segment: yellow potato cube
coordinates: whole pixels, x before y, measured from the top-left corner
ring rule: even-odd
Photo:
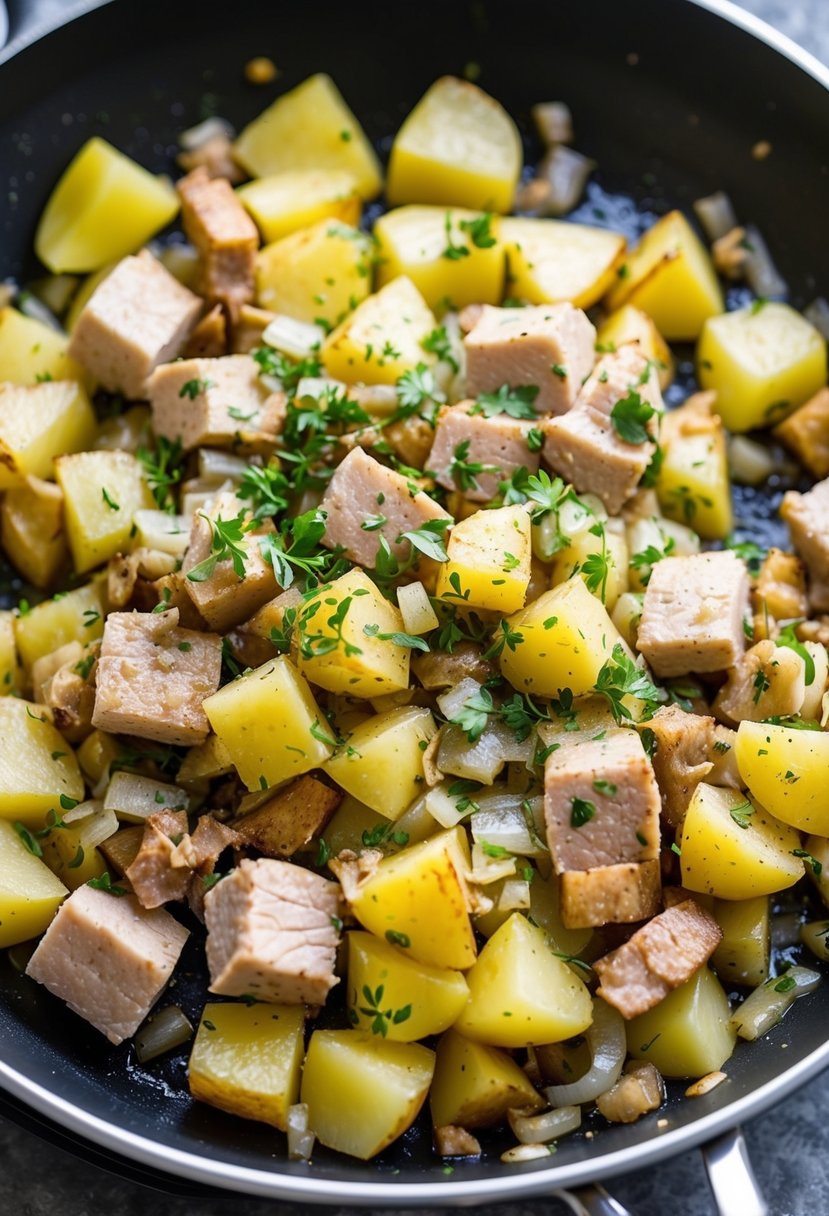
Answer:
[[[731,487],[725,435],[721,419],[712,412],[710,401],[698,394],[679,408],[666,414],[662,421],[661,443],[663,450],[663,461],[657,478],[656,489],[662,511],[670,519],[690,527],[705,539],[724,539],[731,533],[733,526]]]
[[[436,319],[414,284],[406,276],[400,276],[363,301],[345,321],[329,335],[323,345],[322,360],[329,375],[346,383],[394,384],[403,373],[416,367],[420,363],[431,364],[435,357],[423,350],[422,342],[436,327]]]
[[[428,593],[423,583],[418,581],[397,588],[397,600],[406,632],[417,636],[425,634],[438,627],[440,622],[431,604]]]
[[[608,230],[550,219],[512,218],[502,221],[501,236],[507,259],[506,295],[537,304],[571,302],[574,306],[586,309],[597,303],[612,285],[626,248],[626,237]]]
[[[465,1039],[455,1031],[450,1031],[441,1038],[437,1048],[434,1077],[430,1093],[432,1120],[435,1127],[453,1125],[471,1129],[496,1125],[505,1120],[509,1110],[515,1108],[537,1110],[546,1104],[518,1064],[504,1051]]]
[[[403,707],[375,715],[356,726],[336,754],[326,763],[326,771],[335,782],[359,800],[389,819],[396,820],[418,795],[423,781],[423,750],[437,729],[431,713],[428,709],[416,707]]]
[[[522,144],[516,125],[499,103],[473,84],[447,75],[432,84],[401,126],[392,145],[386,192],[390,204],[421,203],[467,207],[501,213],[510,211],[522,164]]]
[[[0,309],[0,383],[30,385],[42,380],[74,380],[89,390],[92,386],[91,376],[77,362],[68,356],[69,338],[40,321],[27,316],[10,306]]]
[[[106,831],[109,827],[113,836],[117,828],[117,821],[113,812],[97,811],[84,820],[69,823],[57,830],[52,831],[43,842],[43,860],[72,892],[92,879],[99,877],[108,867],[98,848],[90,844],[89,840],[102,839],[88,826],[93,819],[107,819]]]
[[[629,556],[627,542],[623,536],[605,530],[598,536],[588,529],[577,534],[568,546],[555,555],[552,566],[552,584],[557,585],[578,574],[596,597],[603,603],[608,613],[612,613],[621,595],[629,589]]]
[[[20,690],[22,679],[22,674],[18,660],[15,635],[15,612],[5,610],[0,612],[0,696],[5,696]]]
[[[523,607],[531,572],[531,523],[529,515],[520,505],[487,510],[480,510],[457,524],[451,532],[447,545],[448,562],[440,564],[436,595],[452,603],[510,614]]]
[[[721,788],[702,783],[695,790],[680,833],[680,861],[683,886],[689,890],[711,894],[723,899],[742,900],[774,893],[794,885],[804,874],[803,861],[792,854],[800,845],[800,837],[794,829],[768,815],[759,805],[739,791]]]
[[[769,973],[770,949],[769,900],[767,896],[759,896],[748,900],[734,901],[716,900],[712,912],[723,932],[723,937],[712,958],[712,964],[722,982],[730,987],[734,984],[755,987],[763,983]]]
[[[787,304],[775,302],[758,302],[751,306],[708,319],[701,334],[697,354],[698,373],[701,387],[717,391],[716,410],[730,430],[740,432],[776,423],[810,398],[827,383],[826,343],[816,328]]]
[[[673,991],[652,1009],[626,1023],[628,1052],[635,1058],[651,1062],[665,1077],[699,1077],[720,1069],[733,1053],[737,1033],[729,1026],[730,1010],[727,996],[714,973],[703,965],[690,980]]]
[[[374,829],[388,829],[388,820],[350,795],[346,795],[325,829],[324,839],[333,857],[345,848],[358,852],[363,848],[363,833],[369,833]]]
[[[60,797],[76,802],[83,798],[84,783],[73,751],[48,719],[43,706],[35,705],[13,697],[0,698],[0,737],[4,741],[0,753],[0,819],[19,820],[29,826],[40,827],[49,809],[60,811]]]
[[[293,233],[265,247],[257,254],[256,271],[257,302],[261,307],[308,323],[323,322],[328,326],[338,325],[368,295],[371,285],[371,242],[367,235],[338,221],[325,219],[309,227]]]
[[[121,754],[121,750],[115,737],[96,729],[92,731],[76,750],[76,755],[83,773],[89,778],[92,785],[97,784],[109,767]]]
[[[303,1006],[274,1005],[260,1002],[250,1005],[232,1002],[205,1004],[187,1069],[192,1096],[232,1114],[266,1123],[286,1132],[288,1108],[297,1102],[304,1049],[303,1035],[305,1011]]]
[[[361,202],[354,177],[344,170],[311,168],[284,171],[252,181],[237,189],[236,194],[256,223],[265,242],[274,242],[292,233],[323,220],[335,220],[351,226],[358,226],[361,215]]]
[[[29,386],[8,384],[0,386],[0,490],[20,484],[26,474],[48,479],[54,477],[54,458],[66,453],[80,452],[92,445],[96,428],[95,418],[88,398],[82,387],[75,381],[51,381]]]
[[[316,1030],[311,1036],[302,1076],[301,1099],[309,1107],[309,1125],[323,1145],[363,1160],[374,1157],[411,1127],[426,1098],[434,1070],[435,1053],[421,1045],[388,1041],[379,1036],[352,1030]]]
[[[249,790],[265,789],[322,765],[329,757],[332,749],[329,730],[306,681],[287,657],[280,656],[218,690],[202,703],[214,731],[232,759],[242,780]]]
[[[735,756],[740,775],[753,797],[762,800],[763,807],[777,819],[802,831],[829,838],[829,803],[826,796],[829,783],[829,735],[816,731],[795,730],[784,726],[745,721],[740,723],[735,744]]]
[[[320,73],[310,77],[297,87],[280,97],[244,129],[234,145],[234,156],[253,177],[263,177],[283,171],[304,169],[345,171],[352,176],[363,199],[373,199],[382,187],[382,173],[379,161],[363,130],[329,76]]]
[[[333,692],[368,698],[408,689],[410,650],[390,637],[403,631],[402,617],[398,609],[387,600],[362,570],[355,568],[306,599],[298,611],[295,630],[298,641],[297,664],[301,673],[312,683]]]
[[[414,960],[436,967],[462,971],[474,963],[476,955],[475,936],[468,913],[465,875],[470,867],[468,843],[463,828],[455,828],[403,849],[397,854],[385,857],[373,872],[354,889],[345,890],[349,906],[362,925],[376,936],[383,938],[387,932],[404,935],[409,941],[408,951]]]
[[[669,348],[650,316],[632,304],[625,304],[608,316],[597,330],[597,349],[611,352],[628,343],[638,343],[640,349],[656,366],[660,389],[664,392],[672,382],[674,369],[674,360]]]
[[[430,308],[445,310],[448,305],[458,309],[472,303],[500,304],[504,291],[504,251],[499,239],[499,219],[478,212],[431,206],[406,206],[389,211],[376,222],[374,232],[378,245],[378,286],[382,286],[403,274],[415,284]]]
[[[0,818],[0,948],[6,948],[36,937],[47,929],[68,891],[47,866],[32,853],[12,825]]]
[[[153,508],[154,500],[144,476],[141,463],[130,453],[119,451],[84,451],[58,458],[55,463],[57,480],[63,492],[67,536],[76,571],[81,574],[112,558],[117,553],[129,550],[135,511]]]
[[[693,341],[698,337],[706,319],[724,311],[724,300],[709,254],[685,217],[677,210],[659,219],[644,235],[640,243],[618,270],[616,283],[607,296],[607,307],[612,311],[627,303],[632,304],[649,315],[664,338],[669,341]]]
[[[575,696],[592,692],[601,667],[611,656],[614,646],[623,640],[600,600],[589,592],[581,577],[576,576],[542,595],[508,619],[509,630],[522,636],[513,647],[505,646],[499,658],[502,675],[519,691],[554,698],[562,688],[569,688]]]
[[[45,588],[52,583],[66,559],[68,552],[63,526],[63,493],[56,484],[28,475],[20,485],[9,489],[3,496],[0,506],[0,540],[7,555],[16,568],[36,587]]]
[[[103,609],[100,584],[90,583],[66,593],[55,599],[47,600],[17,617],[15,624],[16,643],[27,670],[39,658],[50,653],[69,642],[75,641],[85,644],[101,637],[103,633]]]
[[[442,1032],[451,1026],[466,1003],[469,993],[465,979],[459,971],[429,966],[407,956],[408,936],[387,929],[386,942],[365,932],[353,931],[348,934],[348,991],[349,1019],[356,1028],[368,1031],[378,1022],[378,1012],[389,1011],[383,1016],[384,1036],[390,1040],[409,1042]]]
[[[42,213],[35,237],[35,250],[41,261],[53,272],[89,272],[136,252],[158,231],[172,221],[179,209],[179,199],[167,178],[157,177],[97,136],[87,141],[72,160],[55,187]]]
[[[587,988],[570,967],[553,953],[541,928],[534,925],[520,912],[514,912],[486,943],[477,961],[467,975],[470,997],[454,1026],[465,1037],[491,1045],[512,1048],[557,1042],[583,1032],[592,1022],[592,1002]]]

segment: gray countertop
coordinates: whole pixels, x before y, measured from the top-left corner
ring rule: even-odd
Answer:
[[[307,1208],[232,1197],[206,1201],[158,1196],[74,1159],[0,1118],[0,1213],[16,1216],[84,1216],[104,1212],[120,1216],[138,1216],[151,1205],[156,1216],[266,1216],[299,1216]],[[746,1137],[757,1177],[767,1197],[772,1216],[824,1216],[829,1210],[829,1075],[823,1075],[771,1113],[746,1126]],[[707,1216],[714,1211],[699,1154],[690,1152],[662,1166],[627,1175],[611,1184],[612,1192],[638,1216]],[[744,0],[743,7],[769,22],[829,63],[829,0]],[[555,1200],[507,1206],[477,1208],[481,1216],[563,1216],[567,1209]],[[354,1209],[339,1209],[334,1216],[357,1216]]]

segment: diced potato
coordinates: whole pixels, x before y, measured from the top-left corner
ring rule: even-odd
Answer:
[[[20,821],[32,827],[40,827],[49,810],[61,811],[61,797],[73,804],[84,797],[84,784],[74,752],[47,718],[44,708],[13,697],[0,698],[0,737],[4,741],[0,753],[0,820]]]
[[[257,254],[256,273],[257,302],[261,307],[308,323],[323,322],[328,326],[336,326],[367,296],[371,287],[371,243],[368,235],[337,221],[324,219],[310,227],[299,230],[268,245]]]
[[[664,392],[673,380],[674,362],[669,348],[650,316],[634,306],[627,303],[608,316],[598,329],[596,346],[601,350],[613,351],[628,343],[636,342],[644,355],[656,365],[660,388]]]
[[[0,385],[0,490],[21,484],[24,477],[30,474],[40,478],[53,478],[55,458],[65,453],[79,453],[91,446],[95,433],[95,418],[87,394],[76,381],[45,381],[34,386]]]
[[[5,948],[33,938],[44,932],[49,925],[68,891],[45,864],[32,853],[12,825],[0,817],[0,948]]]
[[[588,529],[576,535],[568,546],[554,556],[552,568],[552,584],[557,585],[564,582],[576,574],[586,583],[589,578],[592,594],[602,601],[608,613],[612,613],[619,598],[628,589],[629,573],[629,560],[628,547],[624,536],[605,530],[602,535],[596,535]],[[589,560],[592,555],[601,555],[603,551],[607,565],[607,579],[601,577],[601,566],[595,571],[591,566]]]
[[[431,364],[435,357],[423,350],[422,342],[437,327],[435,317],[410,279],[400,276],[363,301],[345,321],[329,335],[323,346],[322,360],[329,375],[346,383],[394,384],[403,373],[414,368],[420,363]]]
[[[716,409],[729,429],[740,432],[780,422],[781,418],[805,402],[827,383],[826,343],[820,334],[804,317],[783,302],[765,302],[707,319],[701,335],[697,353],[698,374],[702,388],[715,390],[717,394]]]
[[[450,1031],[441,1038],[437,1048],[434,1077],[430,1093],[432,1120],[435,1127],[453,1125],[471,1129],[496,1125],[502,1122],[510,1109],[519,1108],[537,1110],[546,1104],[519,1065],[504,1051],[465,1039],[455,1031]]]
[[[500,104],[473,84],[448,76],[433,83],[400,127],[392,147],[386,192],[390,204],[421,203],[467,207],[503,213],[510,211],[522,164],[522,147],[519,133],[513,121]]]
[[[70,338],[40,321],[29,317],[10,306],[0,309],[0,383],[30,385],[42,380],[74,380],[89,390],[92,386],[91,379],[82,367],[66,354]]]
[[[136,252],[158,231],[172,221],[179,209],[178,196],[167,178],[155,176],[96,135],[87,141],[72,160],[55,187],[41,215],[35,238],[35,250],[41,261],[53,272],[89,272]]]
[[[408,937],[411,957],[430,966],[455,970],[465,970],[474,963],[476,955],[475,937],[468,913],[465,876],[470,867],[468,844],[463,828],[454,828],[382,859],[373,873],[354,890],[346,893],[351,910],[364,927],[382,939],[388,931]]]
[[[418,636],[429,632],[438,626],[440,622],[431,604],[428,593],[422,582],[413,582],[397,588],[396,596],[406,632]]]
[[[205,742],[188,749],[177,775],[177,781],[185,784],[205,779],[209,779],[232,772],[233,762],[227,748],[216,735],[210,735]]]
[[[594,934],[593,928],[568,928],[564,926],[561,916],[560,881],[554,874],[545,879],[537,872],[530,885],[530,907],[528,915],[544,932],[551,947],[555,950],[574,956],[583,956]]]
[[[205,1005],[190,1057],[188,1069],[190,1091],[194,1097],[235,1115],[264,1122],[286,1132],[288,1108],[297,1102],[304,1049],[303,1036],[305,1011],[303,1006],[274,1005],[260,1002],[251,1005],[233,1002],[211,1003]]]
[[[129,548],[135,511],[152,508],[154,501],[140,462],[131,454],[119,451],[85,451],[59,457],[55,463],[57,480],[63,492],[67,536],[76,571],[80,573],[88,571]]]
[[[502,674],[518,691],[553,697],[563,688],[569,688],[577,696],[592,691],[600,670],[621,637],[600,601],[588,591],[582,579],[577,576],[547,592],[508,619],[509,632],[522,635],[513,648],[505,645],[499,658]]]
[[[727,996],[714,973],[703,965],[690,980],[673,991],[652,1009],[626,1023],[628,1052],[635,1058],[650,1061],[665,1077],[698,1077],[720,1069],[733,1053],[737,1033],[729,1026],[730,1010]]]
[[[427,1096],[434,1069],[435,1053],[421,1045],[388,1041],[379,1036],[352,1030],[316,1030],[311,1036],[302,1076],[301,1099],[309,1107],[309,1125],[323,1145],[363,1160],[372,1158],[405,1132],[417,1116]]]
[[[387,942],[365,932],[353,931],[348,934],[348,992],[349,1018],[357,1029],[370,1031],[378,1016],[375,1010],[390,1010],[392,1015],[385,1018],[385,1038],[409,1043],[440,1032],[451,1026],[466,1003],[469,993],[465,979],[459,971],[429,966],[407,956],[408,936],[387,930]]]
[[[237,195],[256,223],[265,242],[273,242],[322,220],[335,220],[351,226],[358,225],[361,214],[361,202],[354,177],[345,170],[309,168],[283,171],[248,183],[237,190]]]
[[[400,611],[387,600],[361,569],[352,569],[304,601],[296,617],[299,670],[310,682],[335,693],[369,698],[408,689],[410,649],[391,640],[390,635],[404,631]]]
[[[829,837],[829,802],[826,797],[829,780],[829,735],[818,731],[796,730],[784,726],[745,721],[740,723],[735,744],[735,755],[741,777],[754,797],[761,801],[765,809],[779,820],[803,831]]]
[[[667,341],[694,341],[708,318],[724,311],[724,300],[709,254],[685,217],[678,211],[671,211],[652,226],[617,272],[617,282],[608,295],[607,304],[612,311],[628,302],[650,316],[661,334]]]
[[[510,218],[502,222],[501,237],[507,258],[506,295],[538,304],[568,301],[578,308],[586,309],[597,303],[612,285],[626,247],[625,236],[604,229],[550,219]]]
[[[780,891],[793,885],[803,876],[803,862],[792,853],[801,846],[799,835],[791,827],[772,818],[757,803],[748,800],[742,792],[701,783],[695,790],[681,830],[680,841],[680,861],[683,886],[689,890],[712,894],[722,899],[743,900]]]
[[[101,839],[100,833],[94,834],[95,828],[90,829],[93,820],[105,821],[104,831],[112,829],[112,836],[117,829],[117,822],[111,813],[99,810],[80,821],[69,823],[57,830],[52,831],[43,843],[43,859],[50,868],[72,892],[92,879],[100,876],[107,868],[106,861],[97,847],[88,842]]]
[[[358,853],[363,847],[363,834],[388,826],[388,820],[347,793],[341,804],[327,825],[323,837],[326,845],[334,857],[345,848]]]
[[[406,206],[389,211],[378,219],[373,232],[378,242],[378,286],[382,286],[400,275],[410,278],[431,308],[445,310],[448,303],[457,310],[471,303],[500,304],[504,289],[504,251],[499,239],[499,220],[475,211],[432,206]]]
[[[77,748],[76,755],[82,771],[90,779],[90,784],[94,786],[100,781],[104,774],[121,753],[121,749],[115,737],[99,730],[93,730]]]
[[[488,510],[480,510],[457,524],[452,531],[447,544],[448,561],[440,566],[435,594],[451,603],[487,609],[505,614],[513,613],[523,607],[531,574],[531,524],[529,514],[522,506],[509,506]]]
[[[727,985],[739,984],[756,987],[765,980],[769,972],[770,950],[769,903],[767,895],[746,900],[736,901],[717,900],[714,906],[713,914],[723,932],[723,937],[712,958],[712,964],[722,982]]]
[[[0,504],[0,538],[4,551],[15,566],[33,586],[44,589],[51,584],[68,556],[68,550],[63,528],[63,494],[59,487],[53,483],[29,476],[20,485],[7,490]]]
[[[3,609],[0,613],[0,696],[4,696],[19,692],[22,684],[22,674],[18,660],[15,633],[15,612]]]
[[[454,1026],[465,1037],[492,1045],[511,1048],[561,1041],[583,1032],[592,1022],[592,1003],[588,990],[567,964],[552,952],[543,930],[516,911],[485,945],[477,961],[467,975],[470,997]]]
[[[665,515],[677,522],[691,527],[705,539],[723,539],[731,533],[733,525],[730,479],[725,436],[721,420],[711,412],[711,404],[698,395],[680,408],[666,414],[663,419],[661,438],[663,458],[656,485],[660,505]],[[674,547],[673,553],[679,554],[680,550]]]
[[[379,193],[382,183],[381,167],[372,147],[360,125],[329,76],[318,72],[278,99],[244,129],[234,145],[234,156],[253,177],[263,177],[284,171],[305,169],[342,171],[351,174],[363,199],[372,199]]]
[[[417,707],[402,707],[373,716],[355,727],[344,744],[326,765],[326,771],[337,784],[365,804],[389,819],[396,820],[418,795],[423,781],[423,751],[437,729],[429,709]]]
[[[330,735],[324,718],[315,702],[307,682],[287,657],[280,656],[226,685],[204,700],[203,707],[214,731],[232,759],[242,780],[249,790],[265,789],[322,765],[331,754]]]
[[[39,658],[50,653],[69,642],[76,641],[85,644],[101,637],[103,632],[103,608],[99,583],[90,583],[36,606],[16,619],[15,633],[18,649],[27,669]]]

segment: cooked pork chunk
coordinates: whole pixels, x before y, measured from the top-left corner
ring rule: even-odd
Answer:
[[[667,677],[723,670],[733,666],[745,650],[744,622],[748,601],[748,577],[744,563],[729,551],[665,558],[655,564],[645,594],[637,641],[639,649],[658,676]]]
[[[756,616],[763,627],[767,616],[778,622],[808,616],[808,599],[806,591],[806,574],[804,564],[797,556],[772,547],[764,559],[760,572],[752,588],[752,602]]]
[[[102,387],[134,399],[146,396],[146,381],[156,366],[174,359],[179,354],[203,307],[201,299],[182,285],[147,250],[121,261],[94,291],[77,319],[69,347],[69,355],[89,370]]]
[[[380,535],[384,537],[395,555],[402,559],[409,555],[409,542],[397,540],[403,532],[417,530],[430,520],[451,520],[450,515],[408,478],[382,465],[358,446],[339,465],[329,483],[321,505],[327,516],[324,543],[331,548],[342,546],[347,557],[365,567],[373,567],[377,556]],[[385,522],[368,530],[363,526],[371,517],[384,517]]]
[[[217,304],[201,319],[191,333],[182,353],[184,359],[205,358],[219,358],[226,354],[228,345],[227,322],[221,306]]]
[[[234,320],[242,306],[251,302],[254,295],[255,259],[259,244],[258,230],[225,177],[212,177],[205,166],[194,169],[176,184],[182,205],[182,220],[185,233],[201,256],[201,287],[209,302],[222,304]]]
[[[560,875],[560,896],[562,921],[566,928],[599,927],[606,924],[619,924],[634,923],[654,916],[659,910],[661,902],[661,876],[659,859],[631,862],[597,867],[592,869],[566,871]]]
[[[204,907],[207,930],[207,956],[213,992],[236,996],[248,993],[269,1002],[324,1004],[329,990],[338,982],[333,973],[338,936],[334,923],[339,904],[339,887],[299,866],[275,859],[243,860],[231,875],[218,882],[205,896]]]
[[[536,386],[539,390],[534,402],[536,411],[541,415],[566,413],[573,405],[582,383],[592,370],[596,331],[583,312],[567,303],[513,309],[483,306],[479,318],[465,338],[467,369],[467,390],[470,397],[486,392],[496,392],[502,387]]]
[[[628,942],[592,964],[600,979],[598,994],[620,1011],[624,1018],[631,1019],[657,1005],[671,991],[687,981],[711,956],[722,938],[722,932],[713,917],[689,899],[664,911],[634,933]]]
[[[773,435],[788,447],[808,470],[817,478],[826,478],[829,474],[829,388],[821,388],[818,393],[774,428]]]
[[[718,692],[713,708],[716,714],[730,724],[736,724],[744,720],[759,722],[771,717],[795,715],[799,713],[804,701],[806,690],[804,660],[788,647],[777,647],[772,640],[763,640],[752,646],[730,671],[726,682]]]
[[[464,462],[480,464],[486,470],[475,476],[473,487],[464,489],[465,497],[476,502],[489,502],[497,493],[500,480],[509,480],[514,472],[523,467],[533,474],[539,469],[539,453],[528,448],[528,435],[532,424],[502,414],[489,418],[480,413],[474,413],[475,402],[467,401],[441,411],[437,421],[432,448],[425,465],[435,477],[439,484],[450,490],[458,488],[451,469],[457,452],[461,448]]]
[[[202,445],[266,451],[272,447],[283,424],[286,405],[285,394],[268,391],[259,377],[257,363],[249,355],[232,355],[219,358],[197,358],[164,364],[155,369],[147,384],[155,432],[171,440],[180,439],[186,452]]]
[[[149,1012],[172,974],[189,933],[163,909],[144,910],[133,895],[115,896],[83,884],[64,902],[31,958],[26,972],[117,1045],[134,1034]]]
[[[687,713],[676,705],[662,706],[643,727],[652,731],[656,741],[652,762],[661,797],[663,818],[672,827],[677,828],[681,825],[695,789],[699,783],[708,779],[713,767],[711,756],[716,740],[714,719],[708,716]]]
[[[262,805],[235,820],[233,826],[243,842],[272,857],[290,857],[322,831],[342,800],[342,792],[324,784],[310,774],[306,774],[282,788]]]
[[[92,719],[93,726],[112,733],[124,733],[172,744],[190,745],[204,741],[209,733],[209,723],[202,707],[203,700],[217,690],[221,671],[221,640],[219,636],[178,628],[178,609],[160,613],[111,613],[106,621],[97,672],[95,707]]]
[[[171,859],[179,839],[188,831],[188,820],[186,811],[166,811],[149,816],[144,826],[144,833],[138,852],[126,871],[126,875],[140,904],[146,909],[157,908],[169,901],[181,900],[185,897],[190,877],[190,870],[180,867],[174,869]]]
[[[788,524],[794,547],[806,563],[809,573],[809,599],[814,609],[821,612],[829,611],[829,477],[813,486],[805,495],[791,490],[785,494],[779,513]]]

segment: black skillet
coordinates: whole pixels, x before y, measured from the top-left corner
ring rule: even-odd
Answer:
[[[0,276],[24,280],[37,271],[31,250],[35,221],[55,180],[79,145],[97,132],[155,171],[171,170],[178,131],[215,112],[242,126],[278,93],[318,70],[329,71],[383,153],[404,114],[435,77],[477,65],[480,83],[507,106],[526,134],[528,160],[536,154],[528,122],[529,107],[539,99],[565,98],[575,112],[578,146],[601,165],[577,218],[620,228],[633,238],[654,216],[721,187],[730,193],[740,215],[755,222],[766,236],[798,306],[829,290],[829,245],[823,237],[829,180],[829,72],[722,0],[511,0],[327,3],[305,5],[249,0],[122,0],[104,4],[9,3],[12,44],[0,58]],[[741,1189],[738,1207],[729,1208],[718,1183],[718,1203],[741,1216],[764,1210],[740,1156],[740,1141],[722,1134],[771,1105],[829,1063],[829,986],[796,1005],[783,1024],[759,1043],[738,1050],[728,1066],[729,1081],[699,1100],[682,1101],[680,1085],[658,1117],[568,1137],[548,1163],[507,1168],[499,1163],[497,1137],[480,1164],[461,1164],[447,1177],[420,1126],[369,1166],[320,1152],[312,1167],[285,1162],[283,1141],[262,1125],[237,1121],[186,1097],[185,1053],[141,1069],[127,1046],[114,1049],[38,987],[17,976],[5,960],[0,961],[0,1082],[8,1113],[31,1126],[59,1125],[63,1135],[139,1179],[176,1175],[180,1185],[202,1184],[303,1202],[438,1206],[541,1195],[642,1166],[706,1141],[715,1179],[730,1175]],[[766,493],[745,492],[736,503],[743,534],[769,534],[781,487],[779,482]],[[197,1016],[205,984],[198,950],[193,946],[181,966],[172,998]],[[245,84],[241,66],[255,55],[270,55],[282,70],[276,85],[263,89]],[[591,1211],[621,1212],[595,1190],[581,1195]],[[750,150],[760,138],[772,142],[773,156],[757,162]],[[690,387],[686,366],[673,399]]]

